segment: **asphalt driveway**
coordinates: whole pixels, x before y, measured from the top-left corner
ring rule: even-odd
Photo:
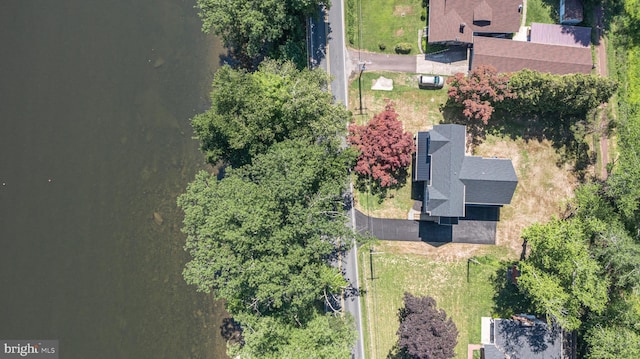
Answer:
[[[451,226],[439,225],[434,222],[394,219],[385,219],[370,217],[356,210],[356,228],[361,233],[368,233],[382,240],[405,241],[419,241],[435,243],[461,243],[484,244],[495,244],[497,220],[460,220],[459,224]]]

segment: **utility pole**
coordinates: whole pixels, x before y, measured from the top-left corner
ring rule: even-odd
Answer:
[[[359,91],[360,115],[363,115],[362,94],[361,83],[361,78],[362,74],[365,70],[365,65],[367,65],[363,62],[359,62],[358,64],[359,68],[358,85],[359,83]]]

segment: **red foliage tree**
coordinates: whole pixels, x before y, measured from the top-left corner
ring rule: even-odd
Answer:
[[[450,317],[447,320],[445,311],[436,307],[436,301],[430,297],[417,297],[405,292],[404,301],[405,306],[399,311],[400,322],[400,326],[397,333],[399,337],[399,341],[398,345],[405,358],[429,359],[449,359],[455,356],[455,347],[457,343],[458,330]]]
[[[389,102],[386,106],[384,111],[374,116],[367,125],[361,126],[354,124],[349,125],[349,135],[348,140],[350,144],[358,149],[360,153],[354,170],[361,176],[371,176],[382,187],[388,187],[398,183],[398,175],[411,164],[412,154],[414,150],[413,136],[408,132],[403,132],[402,122],[397,119],[398,115],[395,110],[393,102]]]
[[[458,73],[446,81],[449,85],[448,95],[450,99],[464,107],[463,114],[468,118],[480,119],[486,126],[494,110],[493,104],[502,101],[507,98],[514,98],[517,96],[508,88],[508,84],[510,77],[508,74],[498,74],[494,67],[485,65],[480,65],[471,71],[468,76]]]

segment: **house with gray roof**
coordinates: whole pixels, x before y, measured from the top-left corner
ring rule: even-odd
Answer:
[[[428,132],[418,132],[416,139],[415,165],[413,167],[413,183],[419,194],[417,199],[422,201],[422,218],[445,225],[457,224],[460,219],[464,219],[470,206],[495,209],[510,203],[518,182],[514,168],[510,159],[486,158],[466,155],[466,127],[461,125],[445,124],[435,126]]]
[[[504,319],[481,317],[481,339],[482,343],[481,358],[486,359],[561,359],[565,358],[564,352],[571,348],[564,348],[562,329],[555,325],[550,325],[529,315],[519,315],[509,319]]]

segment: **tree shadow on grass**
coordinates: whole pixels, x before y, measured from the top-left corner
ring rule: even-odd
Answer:
[[[397,181],[396,183],[386,187],[381,186],[379,181],[374,180],[368,177],[358,175],[354,184],[355,188],[361,193],[369,193],[376,198],[379,205],[389,196],[389,190],[398,190],[402,188],[407,184],[408,169],[404,168],[391,175]]]
[[[518,262],[501,262],[501,266],[491,278],[492,283],[494,287],[494,298],[493,296],[494,306],[493,311],[495,315],[501,318],[511,318],[511,315],[523,313],[532,313],[532,305],[529,299],[519,290],[514,282],[518,282],[516,277],[515,281],[513,273],[510,269]]]
[[[556,165],[561,166],[567,163],[571,163],[576,174],[580,180],[584,180],[587,168],[596,162],[596,153],[589,150],[589,146],[585,139],[588,132],[587,119],[574,116],[550,113],[543,116],[535,115],[515,115],[504,109],[496,109],[487,125],[476,119],[470,119],[462,114],[462,107],[449,100],[441,109],[444,119],[443,123],[466,125],[468,137],[467,142],[468,147],[472,153],[476,147],[485,141],[487,134],[506,136],[513,140],[522,139],[527,142],[533,140],[538,141],[549,140],[554,148],[560,156]]]

